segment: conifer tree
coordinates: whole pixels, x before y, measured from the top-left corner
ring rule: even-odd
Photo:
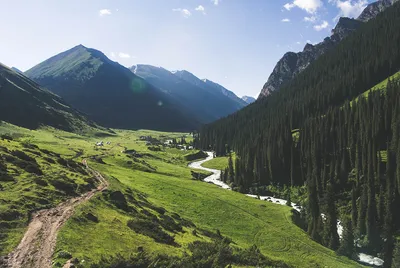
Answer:
[[[341,242],[341,244],[337,252],[341,255],[354,259],[356,254],[354,242],[354,239],[353,228],[351,220],[347,220],[343,223],[344,225],[343,232],[343,236]]]
[[[233,163],[232,156],[232,154],[229,154],[228,165],[228,179],[230,182],[234,182],[235,175]]]
[[[286,205],[290,207],[291,207],[291,189],[289,188],[287,193],[286,200]]]
[[[334,250],[337,250],[340,244],[339,239],[338,231],[337,230],[337,216],[335,203],[335,199],[333,187],[331,181],[329,181],[327,187],[325,198],[326,206],[326,212],[324,226],[324,237],[323,235],[325,245]]]
[[[395,247],[394,249],[392,263],[391,262],[392,266],[392,267],[396,268],[400,268],[400,241],[397,241],[396,245],[395,243]]]
[[[357,227],[357,219],[358,215],[357,208],[357,195],[355,186],[353,184],[352,193],[351,191],[352,201],[352,214],[351,212],[352,218],[353,228],[356,229]]]

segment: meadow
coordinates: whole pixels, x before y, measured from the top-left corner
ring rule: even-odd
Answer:
[[[0,132],[13,137],[13,141],[1,140],[0,145],[9,148],[23,148],[23,144],[35,144],[37,151],[46,150],[77,163],[86,159],[91,167],[100,172],[110,183],[109,189],[77,208],[73,217],[68,220],[59,233],[53,265],[60,268],[71,257],[79,259],[81,267],[90,267],[91,263],[98,262],[102,257],[119,254],[128,256],[141,250],[155,254],[161,253],[173,256],[182,256],[186,254],[188,245],[195,241],[210,241],[216,233],[231,239],[235,247],[244,249],[255,245],[264,255],[273,260],[281,260],[294,267],[359,267],[360,265],[343,257],[311,240],[308,235],[292,222],[292,213],[291,208],[250,198],[238,193],[221,189],[216,186],[194,179],[185,156],[198,152],[147,144],[141,137],[148,136],[161,140],[176,138],[186,135],[186,140],[190,142],[190,135],[182,133],[167,133],[143,130],[135,131],[114,130],[113,133],[95,132],[88,135],[79,135],[48,128],[32,131],[2,123],[0,127]],[[0,182],[5,191],[0,191],[1,200],[13,200],[27,188],[32,189],[26,192],[32,195],[26,202],[32,202],[37,196],[34,178],[24,177],[24,171],[16,175],[18,183],[15,187],[8,182]],[[18,243],[23,234],[28,220],[26,216],[17,226],[11,225],[2,241],[2,255],[11,251]],[[43,170],[45,175],[50,174],[50,170],[65,169],[67,181],[76,185],[71,195],[79,194],[83,186],[90,182],[90,177],[85,174],[76,174],[67,167],[57,164],[52,164]],[[55,176],[45,178],[49,183],[45,187],[38,185],[38,192],[48,194],[44,198],[51,197],[48,206],[53,206],[69,196],[52,186],[50,181],[59,178]],[[203,165],[207,167],[221,169],[227,164],[227,158],[217,158]],[[4,201],[0,205],[1,214],[9,210]],[[40,208],[38,202],[31,205],[33,210]],[[94,145],[101,140],[105,145],[100,147]],[[46,166],[43,161],[38,159],[39,166]],[[27,215],[27,209],[20,214]],[[33,153],[25,152],[33,157]],[[155,221],[157,226],[152,225]]]

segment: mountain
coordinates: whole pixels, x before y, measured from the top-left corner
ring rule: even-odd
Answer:
[[[79,45],[71,49],[57,55],[33,67],[24,74],[62,97],[69,103],[86,114],[95,121],[104,126],[115,128],[134,129],[141,128],[171,131],[182,131],[190,130],[197,126],[196,122],[180,113],[170,101],[167,96],[141,78],[133,74],[130,70],[107,58],[102,52]]]
[[[369,21],[370,19],[375,18],[378,14],[394,4],[396,2],[400,0],[381,0],[376,2],[375,2],[368,5],[363,11],[357,19],[360,21],[365,22]]]
[[[332,35],[326,38],[320,43],[313,45],[307,43],[302,52],[295,53],[293,52],[288,52],[279,60],[261,91],[259,98],[268,96],[273,92],[280,89],[282,85],[283,85],[291,80],[305,69],[314,61],[334,47],[350,34],[355,31],[365,22],[376,17],[376,15],[383,11],[388,7],[389,7],[399,0],[381,0],[368,5],[357,19],[353,19],[342,17],[339,20],[336,26],[332,31]]]
[[[200,79],[191,73],[185,70],[181,70],[183,71],[177,71],[173,72],[175,75],[188,82],[200,87],[209,92],[219,97],[222,97],[223,99],[228,98],[235,103],[235,105],[239,110],[248,104],[246,103],[235,94],[219,84],[207,79]]]
[[[207,79],[203,79],[203,80],[208,86],[217,89],[215,90],[221,93],[239,105],[240,108],[242,108],[248,104],[244,102],[243,101],[243,100],[237,96],[231,91],[230,91],[224,87],[219,84]]]
[[[149,65],[145,65],[139,64],[131,68],[132,72],[146,80],[149,83],[160,89],[164,93],[169,95],[170,99],[186,114],[197,119],[202,123],[208,123],[233,113],[245,105],[241,104],[232,99],[232,97],[229,93],[234,94],[230,91],[227,93],[229,96],[223,94],[220,88],[216,89],[215,90],[216,84],[206,83],[188,72],[177,72],[173,73],[163,68]]]
[[[86,119],[84,115],[72,108],[60,97],[41,87],[36,83],[25,76],[1,64],[0,65],[0,119],[7,122],[30,129],[36,129],[41,126],[45,125],[68,131],[78,131],[89,126],[96,127],[93,122]]]
[[[243,100],[248,104],[250,104],[256,101],[256,99],[250,96],[243,96],[242,99]]]
[[[23,72],[17,68],[15,67],[11,67],[11,71],[12,70],[18,73],[23,74]]]
[[[365,24],[307,67],[303,72],[270,97],[261,99],[233,115],[204,126],[196,138],[200,148],[212,149],[219,156],[226,156],[232,151],[236,152],[235,167],[231,164],[227,168],[223,179],[232,185],[232,189],[245,193],[261,193],[271,185],[280,185],[280,189],[287,187],[304,188],[304,201],[299,200],[306,209],[302,227],[316,241],[344,255],[354,257],[354,237],[365,237],[364,252],[384,256],[384,267],[395,267],[399,263],[397,257],[395,266],[391,262],[396,236],[400,231],[400,221],[398,215],[400,184],[400,79],[392,79],[382,82],[400,70],[400,3],[396,3]],[[338,234],[337,221],[347,222],[341,242]],[[290,193],[278,190],[273,194],[290,197]],[[386,211],[381,207],[389,200]],[[229,170],[234,168],[234,177]]]

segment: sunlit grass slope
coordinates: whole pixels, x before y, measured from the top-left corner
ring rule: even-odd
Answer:
[[[99,260],[102,255],[113,255],[117,253],[129,255],[140,247],[153,254],[160,253],[179,256],[186,252],[186,246],[195,240],[207,241],[211,238],[201,230],[218,231],[223,235],[230,237],[237,247],[246,248],[255,244],[264,255],[276,260],[281,260],[295,267],[359,267],[356,263],[345,258],[337,256],[334,252],[314,242],[302,230],[292,223],[290,208],[250,198],[239,193],[221,189],[213,185],[192,179],[192,175],[184,156],[189,152],[175,149],[163,148],[157,152],[138,137],[145,135],[151,135],[156,138],[180,138],[183,133],[166,133],[142,131],[126,131],[116,130],[115,135],[96,137],[96,132],[91,136],[81,136],[52,129],[33,131],[17,128],[10,125],[2,125],[0,129],[0,133],[7,132],[17,138],[19,142],[28,142],[36,145],[40,148],[51,150],[66,159],[73,158],[77,163],[86,158],[91,166],[102,173],[112,183],[108,190],[78,208],[75,214],[60,231],[54,261],[59,266],[71,256],[84,260],[83,266],[89,267],[91,262]],[[127,226],[129,220],[137,221],[148,217],[155,219],[160,225],[161,231],[174,239],[173,243],[160,242],[148,234],[136,232]],[[227,157],[210,162],[211,168],[222,169],[227,163]],[[126,200],[126,206],[120,206],[119,199],[114,196],[113,192],[121,192]],[[100,148],[94,146],[96,141],[112,142]],[[171,219],[183,228],[169,226]],[[23,227],[15,230],[19,235],[23,235]],[[77,178],[77,183],[83,183],[83,179]],[[15,239],[12,245],[16,246]]]

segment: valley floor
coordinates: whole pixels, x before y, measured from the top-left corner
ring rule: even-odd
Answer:
[[[117,131],[111,135],[95,134],[87,136],[82,136],[52,129],[44,129],[37,131],[30,131],[7,125],[0,126],[0,132],[9,134],[14,137],[13,143],[22,142],[34,144],[41,149],[53,151],[66,159],[72,159],[78,163],[86,158],[91,168],[100,172],[109,183],[108,189],[76,207],[73,215],[58,231],[56,247],[52,260],[53,267],[61,267],[69,260],[74,259],[82,267],[89,267],[103,257],[116,255],[127,256],[142,250],[154,255],[162,253],[172,256],[182,256],[188,252],[188,245],[195,241],[211,241],[213,232],[229,237],[237,248],[246,248],[256,245],[264,255],[274,260],[280,260],[295,267],[359,267],[360,265],[343,257],[338,256],[332,251],[314,242],[302,230],[292,223],[292,213],[290,208],[250,198],[238,193],[222,189],[211,184],[194,179],[186,156],[195,152],[147,144],[141,137],[150,135],[160,140],[181,137],[183,133],[166,133],[147,131]],[[2,248],[0,254],[7,254],[17,247],[27,229],[20,223],[17,228],[6,229],[0,241]],[[35,197],[36,192],[25,191],[19,193],[27,200]],[[156,222],[160,225],[150,232],[147,228],[149,222]],[[6,191],[14,189],[8,182],[0,182]],[[3,200],[13,200],[13,196],[4,196],[4,190],[0,195]],[[94,146],[101,139],[106,144],[101,147]],[[17,177],[17,183],[29,183],[23,178]],[[1,146],[8,147],[10,143],[0,140]],[[0,212],[5,209],[4,205],[0,203]],[[218,176],[208,177],[215,180]]]
[[[203,160],[190,163],[189,167],[206,171],[214,173],[203,180],[203,181],[214,184],[224,189],[231,190],[231,187],[227,184],[220,180],[221,170],[204,167],[204,165],[211,166],[217,168],[224,169],[228,165],[228,161],[227,157],[214,158],[214,152],[207,152],[208,156],[207,158]],[[359,262],[364,263],[368,265],[379,266],[383,266],[384,262],[382,259],[363,253],[358,253]],[[280,205],[287,206],[287,200],[273,197],[274,196],[262,196],[250,194],[245,195],[249,197],[258,199],[262,201],[268,201]],[[343,232],[343,228],[341,223],[339,220],[337,226],[339,236],[342,237]],[[296,211],[300,212],[301,208],[298,204],[291,202],[291,207]]]

